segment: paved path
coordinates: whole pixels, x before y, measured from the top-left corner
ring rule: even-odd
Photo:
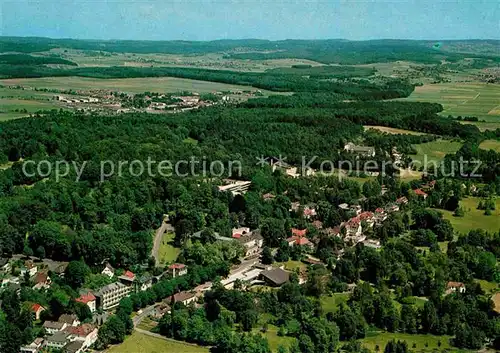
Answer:
[[[173,342],[179,344],[188,345],[186,346],[200,347],[209,349],[211,347],[205,347],[191,343],[186,342],[182,341],[175,340],[149,331],[137,328],[135,328],[135,331],[139,332],[139,333],[153,337],[167,341]]]
[[[153,246],[151,253],[151,256],[155,258],[156,264],[156,266],[160,265],[160,260],[158,255],[160,246],[161,246],[163,238],[165,232],[173,232],[174,229],[171,224],[168,223],[164,220],[159,228],[156,230],[154,239]]]

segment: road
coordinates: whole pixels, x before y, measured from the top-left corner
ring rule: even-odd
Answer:
[[[158,255],[160,246],[161,246],[163,238],[165,232],[172,232],[175,230],[174,229],[170,223],[167,223],[164,219],[160,227],[156,230],[154,239],[153,246],[151,253],[151,256],[155,258],[156,263],[156,267],[160,265],[160,260]]]
[[[259,262],[259,258],[258,257],[246,260],[243,260],[241,264],[232,268],[228,277],[235,274],[242,272],[251,268],[255,264]],[[142,313],[135,316],[132,320],[135,328],[142,322],[142,320],[153,313],[155,309],[155,306],[160,303],[156,303],[143,309],[142,308]],[[209,281],[210,285],[204,289],[205,291],[211,289],[211,284]],[[204,285],[200,285],[196,288],[200,288]]]

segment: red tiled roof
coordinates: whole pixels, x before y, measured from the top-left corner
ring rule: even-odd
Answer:
[[[46,272],[39,272],[36,274],[35,283],[39,284],[42,283],[46,283],[48,279],[48,273]]]
[[[419,189],[415,189],[414,191],[416,195],[421,196],[427,196],[427,192],[426,194],[423,190]]]
[[[91,292],[87,292],[89,293],[83,294],[78,298],[74,300],[76,301],[85,304],[89,303],[87,302],[95,301],[96,299],[96,298]]]
[[[373,217],[373,213],[368,211],[364,211],[366,212],[363,212],[358,216],[360,220],[365,220]]]
[[[307,208],[305,208],[303,214],[307,216],[315,215],[316,213],[315,209]]]
[[[302,237],[298,237],[296,241],[296,244],[301,245],[307,245],[311,243],[308,238]]]
[[[40,304],[36,303],[32,305],[31,310],[36,313],[37,312],[41,309],[44,309]]]
[[[447,283],[447,288],[458,288],[465,287],[465,285],[461,282],[455,282],[451,281]]]
[[[185,268],[185,265],[183,264],[175,263],[171,265],[170,264],[169,269],[181,269]]]
[[[377,213],[383,213],[384,211],[384,209],[379,207],[380,208],[378,208],[374,211]]]
[[[127,278],[133,279],[135,276],[135,274],[130,271],[127,270],[124,274],[124,276],[129,277]]]
[[[305,236],[307,232],[307,229],[303,229],[301,230],[294,228],[292,228],[291,233],[292,231],[292,235],[300,237],[303,236]]]
[[[94,331],[95,327],[90,324],[83,324],[79,326],[68,326],[63,330],[73,335],[74,335],[81,337],[85,337],[87,336]]]
[[[236,233],[232,235],[232,237],[237,239],[241,238],[241,234],[240,233]]]

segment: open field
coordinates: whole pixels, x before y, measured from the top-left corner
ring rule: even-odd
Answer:
[[[122,344],[112,347],[105,352],[110,353],[162,353],[166,352],[185,353],[208,353],[209,349],[207,348],[184,344],[185,343],[172,340],[168,341],[153,337],[148,336],[141,333],[135,332],[127,338]]]
[[[103,79],[80,77],[46,77],[42,78],[11,79],[0,80],[0,84],[6,85],[55,89],[64,90],[70,89],[87,91],[99,89],[132,93],[142,93],[148,91],[152,92],[169,93],[183,91],[187,91],[201,93],[207,93],[219,91],[256,91],[257,89],[250,86],[235,85],[220,83],[168,77],[136,78],[114,79]],[[264,94],[269,92],[261,90]]]
[[[417,152],[418,153],[414,155],[410,155],[411,159],[424,163],[425,157],[426,156],[428,162],[434,161],[439,163],[443,160],[446,154],[450,154],[454,153],[458,151],[463,144],[460,142],[449,140],[443,140],[441,139],[430,142],[421,144],[413,145]]]
[[[479,283],[484,292],[488,294],[490,293],[494,293],[498,291],[499,290],[499,286],[497,283],[493,282],[489,282],[485,280],[476,279],[475,282]]]
[[[40,101],[36,100],[0,98],[0,121],[23,117],[40,110],[45,110],[58,109],[61,107],[56,104],[48,101]],[[24,109],[28,112],[20,111]]]
[[[213,53],[189,55],[156,53],[115,53],[78,50],[59,48],[55,48],[40,54],[56,54],[66,59],[76,63],[82,67],[98,67],[121,66],[146,67],[159,67],[163,66],[178,67],[190,67],[207,68],[219,70],[226,70],[247,71],[262,72],[266,70],[281,67],[289,67],[293,65],[305,65],[318,66],[322,64],[306,59],[296,59],[292,58],[288,59],[252,60],[245,60],[230,58],[224,58],[223,53]]]
[[[390,134],[400,134],[419,135],[426,135],[426,133],[418,132],[409,130],[394,128],[382,126],[373,126],[365,125],[364,127],[365,131],[372,130],[378,130],[378,131]]]
[[[500,128],[500,120],[497,122],[481,122],[483,121],[475,122],[471,122],[463,121],[460,123],[464,124],[468,124],[477,126],[480,131],[493,130],[497,130],[495,129]]]
[[[484,140],[479,146],[481,149],[490,150],[490,149],[495,151],[496,152],[500,152],[500,141],[498,140]]]
[[[420,352],[432,352],[436,349],[441,352],[448,348],[448,352],[458,352],[461,350],[451,348],[449,342],[450,336],[440,336],[416,334],[392,333],[385,332],[372,335],[368,334],[365,338],[361,340],[362,344],[373,352],[377,351],[375,348],[378,344],[380,351],[383,351],[387,343],[388,342],[393,339],[406,341],[410,350],[415,353]],[[414,343],[416,348],[412,348]],[[439,346],[439,341],[441,342],[441,346]]]
[[[256,334],[259,333],[265,337],[266,337],[269,343],[269,347],[273,352],[277,352],[279,345],[283,346],[286,348],[290,347],[290,346],[296,339],[292,337],[282,336],[278,336],[278,332],[279,328],[276,326],[269,324],[266,332],[262,333],[260,328],[254,328],[252,332]]]
[[[163,237],[162,242],[160,246],[158,254],[161,264],[171,263],[175,261],[180,253],[180,249],[175,247],[172,245],[174,237],[174,233],[166,233]]]
[[[477,206],[481,198],[475,197],[469,197],[460,201],[460,206],[464,208],[465,213],[464,217],[454,217],[452,211],[443,210],[439,209],[439,211],[443,213],[445,219],[449,219],[452,224],[455,231],[462,233],[467,233],[473,229],[482,229],[489,232],[498,232],[500,229],[500,198],[496,198],[496,210],[494,210],[490,216],[484,215],[484,210],[478,210]]]
[[[328,295],[321,296],[320,300],[321,306],[323,310],[325,313],[337,311],[340,304],[342,303],[346,303],[348,299],[349,295],[348,293],[335,293],[331,296],[326,296]]]
[[[496,84],[488,84],[487,83],[453,83],[427,84],[416,88],[414,92],[409,97],[401,100],[414,101],[422,101],[439,103],[443,105],[444,109],[441,114],[446,116],[450,115],[457,116],[475,116],[482,120],[494,123],[500,123],[500,85]]]

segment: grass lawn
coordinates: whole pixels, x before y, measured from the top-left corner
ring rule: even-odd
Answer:
[[[481,198],[475,197],[469,197],[460,201],[460,206],[464,208],[465,212],[464,217],[454,217],[452,211],[443,210],[439,209],[438,211],[443,212],[444,218],[450,220],[451,223],[456,231],[462,233],[467,233],[473,229],[482,229],[489,232],[497,232],[500,228],[500,198],[496,198],[496,210],[492,211],[492,215],[486,217],[483,210],[478,210],[477,206]]]
[[[422,101],[439,103],[443,105],[444,109],[441,115],[448,116],[448,115],[459,116],[475,116],[488,122],[493,122],[500,123],[500,85],[481,83],[452,83],[428,84],[415,88],[415,91],[408,97],[401,100],[410,101]]]
[[[31,113],[41,110],[45,110],[58,109],[61,107],[56,104],[48,101],[28,100],[26,99],[8,98],[0,98],[0,121],[13,119],[27,116]],[[25,108],[28,113],[24,112],[14,111],[16,110],[20,110]]]
[[[80,77],[44,77],[42,78],[10,79],[0,80],[0,84],[16,86],[58,89],[63,90],[69,89],[78,90],[104,89],[105,90],[120,91],[130,93],[142,93],[147,91],[165,93],[183,91],[188,91],[202,93],[207,93],[219,91],[241,91],[245,90],[252,91],[258,90],[250,86],[235,85],[213,82],[186,79],[169,77],[149,78],[104,79]],[[271,92],[265,90],[261,90],[262,93],[267,94]]]
[[[437,163],[441,162],[444,158],[446,154],[450,154],[454,153],[458,151],[462,145],[462,143],[457,141],[439,139],[439,140],[421,144],[413,145],[417,152],[417,155],[409,155],[414,161],[418,161],[420,162],[419,166],[423,164],[427,159],[427,163],[431,163],[433,160]]]
[[[349,293],[335,293],[331,296],[326,296],[328,295],[321,296],[320,300],[321,306],[323,310],[325,313],[338,311],[337,310],[338,308],[341,303],[346,303],[349,297]]]
[[[446,349],[450,352],[458,352],[460,351],[451,349],[449,342],[450,336],[441,336],[414,334],[392,333],[384,332],[382,333],[373,333],[373,335],[369,333],[365,338],[361,340],[362,344],[373,352],[375,352],[375,348],[378,344],[380,352],[383,352],[387,342],[393,339],[406,341],[410,350],[413,352],[432,352],[435,348],[442,352]],[[439,341],[441,341],[441,347],[437,346]],[[416,348],[412,348],[414,343],[416,344]],[[428,347],[424,347],[427,342]]]
[[[289,260],[289,261],[281,263],[277,263],[274,265],[279,266],[284,265],[286,270],[292,271],[296,269],[305,269],[307,265],[300,261]]]
[[[365,131],[370,130],[378,130],[378,131],[390,134],[400,134],[419,135],[428,135],[425,133],[408,130],[381,126],[375,126],[365,125],[364,127]]]
[[[259,333],[265,337],[266,337],[269,343],[269,346],[273,352],[277,352],[279,346],[281,345],[287,348],[296,340],[292,337],[282,336],[278,336],[278,327],[270,324],[268,326],[268,330],[264,333],[261,332],[261,328],[254,328],[252,333]]]
[[[150,331],[155,327],[159,324],[158,323],[150,318],[149,317],[145,317],[138,326],[138,328],[148,331]]]
[[[498,140],[485,140],[478,146],[482,149],[489,150],[493,150],[498,153],[499,151],[500,153],[500,141]],[[500,118],[499,121],[500,123]]]
[[[481,288],[487,293],[494,293],[498,291],[499,287],[498,283],[493,282],[489,282],[485,280],[476,279],[475,281],[480,284]]]
[[[136,332],[135,332],[130,336],[120,345],[114,346],[107,350],[107,353],[162,353],[166,352],[185,353],[208,353],[209,349],[208,348],[189,345],[173,340],[169,340],[169,341],[149,336]]]
[[[162,242],[159,249],[158,254],[161,264],[171,263],[175,261],[180,253],[180,249],[173,246],[173,242],[175,234],[173,233],[166,233],[163,237]]]

